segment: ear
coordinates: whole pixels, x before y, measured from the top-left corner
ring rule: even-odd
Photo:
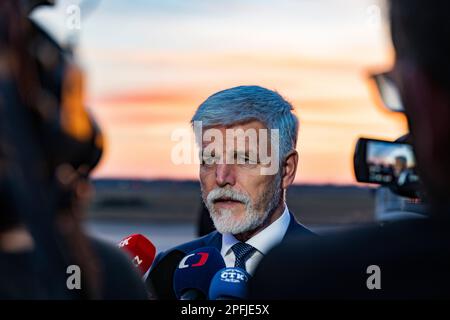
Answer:
[[[298,151],[294,150],[289,153],[288,154],[283,164],[282,171],[283,169],[282,182],[282,187],[283,189],[287,189],[293,182],[296,174],[298,163]]]

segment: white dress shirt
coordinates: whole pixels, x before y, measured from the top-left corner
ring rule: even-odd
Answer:
[[[250,256],[246,262],[246,269],[249,274],[253,275],[254,272],[258,264],[265,255],[275,246],[281,242],[285,235],[291,219],[287,205],[285,203],[285,208],[283,214],[278,219],[261,231],[247,241],[245,242],[256,249],[254,253]],[[226,233],[222,235],[222,245],[221,254],[225,260],[226,267],[235,267],[235,255],[231,248],[235,244],[239,241],[230,233]]]

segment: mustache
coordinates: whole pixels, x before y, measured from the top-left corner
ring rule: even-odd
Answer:
[[[215,188],[208,194],[207,199],[206,199],[209,204],[213,204],[216,201],[222,198],[225,198],[231,200],[240,202],[246,205],[248,205],[251,201],[250,197],[249,196],[245,194],[232,189],[226,188]]]

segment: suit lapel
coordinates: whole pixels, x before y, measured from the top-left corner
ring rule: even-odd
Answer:
[[[220,253],[222,246],[222,234],[216,231],[212,232],[209,238],[205,239],[205,246],[212,247],[216,248]]]

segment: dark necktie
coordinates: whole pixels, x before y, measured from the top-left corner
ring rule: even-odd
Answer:
[[[246,270],[245,264],[248,259],[251,255],[256,249],[252,246],[246,243],[241,242],[237,242],[239,243],[234,244],[231,248],[235,255],[235,267],[241,268],[245,270]]]

